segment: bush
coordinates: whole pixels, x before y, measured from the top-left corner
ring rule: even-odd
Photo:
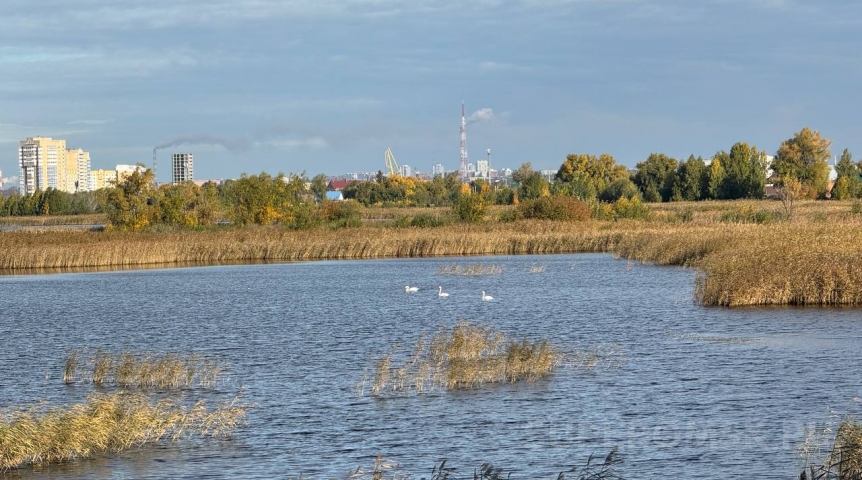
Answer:
[[[503,211],[499,214],[498,219],[500,222],[507,223],[513,222],[519,220],[523,218],[521,211],[516,207],[512,208],[508,208]]]
[[[652,213],[649,207],[636,197],[630,200],[626,198],[619,198],[613,205],[616,218],[620,218],[642,220],[646,220],[650,218]]]
[[[463,221],[473,222],[482,220],[487,212],[487,206],[480,195],[462,194],[457,199],[453,207],[453,211],[458,218]]]
[[[587,204],[573,197],[565,196],[559,196],[555,197],[542,197],[532,200],[524,201],[519,204],[518,209],[523,218],[562,221],[583,221],[590,218],[590,209]]]
[[[621,198],[625,198],[629,200],[639,197],[640,193],[636,185],[632,181],[627,178],[617,180],[612,183],[601,192],[598,197],[601,200],[607,202],[614,202]]]
[[[323,222],[324,218],[317,206],[311,203],[306,203],[293,206],[293,219],[289,225],[292,228],[301,230],[319,227]]]
[[[361,218],[361,213],[362,207],[356,200],[347,200],[345,201],[325,201],[322,206],[322,211],[324,216],[327,221],[332,221],[350,218],[354,217]]]

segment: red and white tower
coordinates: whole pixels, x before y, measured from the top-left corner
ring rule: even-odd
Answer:
[[[466,120],[464,103],[462,101],[462,114],[460,130],[460,174],[462,178],[466,178],[468,175],[467,169],[468,161],[468,156],[466,142]]]

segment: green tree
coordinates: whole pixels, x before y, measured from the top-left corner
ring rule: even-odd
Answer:
[[[707,171],[706,166],[702,158],[691,155],[687,161],[680,162],[675,173],[672,190],[672,199],[678,201],[696,201],[704,198]]]
[[[526,200],[538,198],[550,195],[550,184],[539,172],[533,171],[526,176],[520,183],[519,188],[519,193],[518,198],[521,200]]]
[[[311,179],[311,191],[314,195],[316,201],[320,202],[326,199],[327,184],[327,180],[325,174],[318,174]]]
[[[766,174],[765,154],[744,142],[738,142],[732,146],[730,153],[720,152],[715,156],[724,168],[724,176],[720,190],[722,199],[763,198]]]
[[[664,154],[657,154],[653,153],[644,162],[639,162],[636,166],[637,171],[635,175],[634,182],[642,192],[644,200],[651,202],[668,201],[671,197],[674,174],[677,168],[677,161],[674,159]]]
[[[831,156],[830,148],[833,143],[818,132],[805,127],[791,138],[782,142],[771,165],[776,178],[791,177],[798,178],[803,185],[816,194],[824,194],[827,187],[829,171],[827,161]]]
[[[724,179],[724,171],[720,158],[713,158],[707,170],[706,183],[706,190],[707,194],[705,198],[716,199],[720,199],[722,195],[722,190]]]
[[[840,200],[858,197],[862,191],[862,182],[860,182],[860,175],[856,164],[853,163],[851,154],[848,149],[845,149],[836,165],[837,178],[833,192],[833,197]]]

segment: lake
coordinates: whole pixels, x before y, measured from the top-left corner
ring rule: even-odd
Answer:
[[[341,478],[358,467],[371,468],[377,455],[401,464],[405,473],[428,476],[432,467],[444,459],[464,476],[486,461],[513,472],[512,478],[555,478],[558,473],[618,447],[624,462],[618,469],[627,479],[690,478],[795,478],[801,469],[795,450],[804,437],[803,426],[860,412],[862,391],[862,316],[858,310],[807,308],[730,309],[704,308],[693,302],[695,271],[627,262],[608,255],[568,255],[336,261],[0,277],[0,331],[4,340],[0,355],[0,404],[4,409],[41,400],[60,405],[83,400],[94,388],[85,384],[63,385],[63,364],[70,349],[195,353],[218,357],[228,365],[216,388],[188,391],[214,403],[235,398],[252,405],[246,423],[231,438],[179,441],[56,467],[28,468],[9,475],[24,478],[271,478]],[[409,350],[421,334],[451,327],[462,319],[498,329],[516,338],[545,339],[563,350],[615,345],[625,361],[591,370],[565,366],[537,382],[486,386],[477,389],[373,396],[356,388],[375,361],[394,347]],[[500,274],[475,276],[439,275],[441,267],[479,264],[501,266]],[[405,293],[404,285],[419,286],[418,293]],[[452,296],[438,299],[438,285]],[[482,290],[496,298],[483,303]]]

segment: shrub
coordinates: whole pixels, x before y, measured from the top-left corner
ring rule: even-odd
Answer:
[[[323,216],[317,206],[308,202],[307,204],[298,204],[293,207],[293,219],[289,224],[292,228],[300,230],[316,228],[322,224],[323,220]]]
[[[480,195],[462,194],[457,199],[453,207],[453,211],[458,218],[463,221],[473,222],[482,220],[487,212],[487,206]]]
[[[620,198],[615,202],[613,207],[616,217],[617,218],[621,218],[641,220],[646,220],[650,218],[652,213],[649,207],[636,197],[630,200],[626,198]]]
[[[621,198],[625,198],[629,200],[636,198],[640,195],[638,188],[632,181],[627,178],[623,178],[615,181],[608,186],[599,194],[598,198],[603,201],[608,202],[614,202]]]
[[[519,208],[508,208],[499,213],[498,219],[500,222],[507,223],[513,222],[524,218]]]
[[[565,196],[559,196],[555,197],[542,197],[532,200],[524,201],[519,204],[518,209],[523,218],[562,221],[583,221],[590,218],[590,209],[587,204],[573,197]]]

